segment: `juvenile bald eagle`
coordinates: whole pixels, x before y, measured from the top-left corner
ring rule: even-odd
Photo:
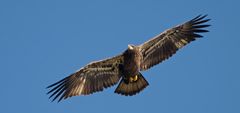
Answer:
[[[200,15],[187,22],[167,30],[148,41],[140,45],[136,46],[132,45],[128,45],[128,48],[121,54],[111,58],[103,60],[90,63],[76,72],[65,78],[47,87],[52,89],[46,94],[51,94],[49,98],[54,97],[52,101],[53,101],[59,97],[58,101],[74,96],[81,95],[88,95],[97,92],[114,85],[120,80],[120,82],[115,91],[116,93],[127,96],[131,96],[138,93],[148,86],[148,83],[145,79],[140,72],[146,70],[159,63],[167,59],[177,52],[176,51],[192,41],[203,36],[196,33],[208,32],[208,30],[202,29],[211,25],[203,24],[211,19],[205,19],[206,15]]]

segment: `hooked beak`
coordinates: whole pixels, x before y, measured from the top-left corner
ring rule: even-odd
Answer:
[[[134,46],[132,45],[128,45],[128,49],[133,50],[134,48]]]

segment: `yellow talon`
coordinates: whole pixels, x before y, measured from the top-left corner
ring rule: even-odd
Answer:
[[[138,76],[136,74],[134,77],[130,77],[130,82],[134,82],[138,80]]]
[[[134,77],[134,81],[137,81],[138,80],[138,76],[136,74]]]

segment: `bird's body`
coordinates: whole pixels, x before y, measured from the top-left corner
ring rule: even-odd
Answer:
[[[129,95],[133,95],[139,92],[145,88],[148,84],[148,83],[144,78],[140,72],[141,65],[142,55],[140,52],[140,51],[139,47],[131,45],[129,45],[127,50],[122,54],[124,63],[120,65],[120,68],[119,68],[122,74],[122,79],[120,83],[116,89],[115,92],[116,93],[128,96]]]
[[[127,83],[128,82],[130,81],[130,78],[134,78],[137,74],[138,76],[138,74],[140,70],[140,62],[138,61],[141,61],[142,56],[139,51],[139,49],[131,45],[123,54],[124,58],[123,68],[122,72],[123,70],[123,76]]]
[[[120,81],[115,91],[115,93],[121,94],[126,96],[130,96],[134,95],[138,93],[148,86],[148,83],[142,75],[141,72],[146,70],[157,64],[158,64],[167,59],[177,52],[181,48],[192,41],[196,40],[198,38],[203,37],[196,33],[207,32],[209,31],[202,29],[211,25],[202,25],[211,19],[204,19],[207,15],[203,16],[200,15],[195,18],[185,23],[172,28],[165,31],[148,41],[142,44],[137,46],[129,45],[127,49],[121,54],[114,57],[103,60],[90,63],[76,72],[65,78],[47,87],[48,88],[53,88],[47,93],[50,94],[51,92],[50,98],[54,96],[53,101],[59,97],[59,101],[73,96],[82,95],[87,95],[91,94],[95,92],[101,91],[105,88],[107,88],[116,84]]]

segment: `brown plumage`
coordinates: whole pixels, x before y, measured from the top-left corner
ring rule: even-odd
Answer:
[[[167,30],[148,41],[138,46],[129,45],[127,50],[121,54],[112,58],[95,62],[90,63],[76,72],[65,78],[47,87],[51,90],[46,94],[51,94],[49,98],[53,97],[53,101],[59,98],[58,101],[74,96],[81,95],[88,95],[97,92],[114,85],[120,80],[119,84],[115,91],[115,93],[121,94],[126,96],[130,96],[134,95],[138,93],[148,86],[148,83],[145,79],[140,72],[148,69],[157,64],[158,64],[172,56],[176,51],[192,41],[203,36],[196,33],[209,32],[203,28],[207,27],[211,25],[202,24],[210,20],[211,19],[204,19],[207,15],[202,16],[200,15],[193,19],[182,24]]]

